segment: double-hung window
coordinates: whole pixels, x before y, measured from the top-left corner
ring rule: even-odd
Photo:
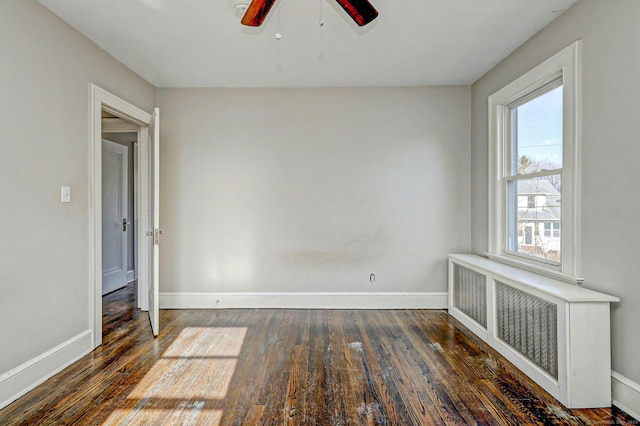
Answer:
[[[580,42],[578,41],[489,97],[489,137],[490,153],[489,176],[489,257],[571,282],[580,281],[579,244],[580,209],[579,188],[580,84]]]

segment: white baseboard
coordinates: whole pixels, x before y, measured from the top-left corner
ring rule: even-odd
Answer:
[[[159,305],[161,309],[209,309],[264,308],[310,309],[444,309],[447,305],[447,292],[437,293],[182,293],[160,292],[159,297]]]
[[[51,377],[87,354],[93,350],[92,343],[92,330],[87,330],[11,370],[0,375],[0,409],[8,405]]]
[[[612,396],[613,404],[638,420],[640,420],[640,384],[636,383],[622,375],[612,370]]]
[[[121,269],[117,268],[113,268],[103,273],[102,278],[102,295],[107,294],[119,289],[126,285],[127,272]]]

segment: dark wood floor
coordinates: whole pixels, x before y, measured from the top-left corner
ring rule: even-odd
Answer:
[[[157,339],[152,339],[146,314],[133,309],[134,288],[130,287],[105,297],[104,345],[1,411],[0,425],[27,424],[96,424],[310,425],[535,424],[639,424],[618,409],[567,410],[467,331],[444,311],[402,310],[369,311],[269,310],[161,310],[161,333]]]

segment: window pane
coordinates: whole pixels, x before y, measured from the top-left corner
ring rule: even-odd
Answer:
[[[562,102],[562,85],[514,109],[513,119],[515,128],[514,159],[517,169],[517,174],[531,173],[546,170],[562,169],[562,135],[563,131],[562,124],[563,113]]]
[[[561,208],[561,174],[539,178],[510,181],[507,188],[507,197],[508,203],[507,246],[509,251],[537,258],[559,262],[561,257],[560,232]]]

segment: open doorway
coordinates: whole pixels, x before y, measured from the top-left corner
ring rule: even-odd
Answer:
[[[102,335],[103,339],[110,333],[138,317],[139,300],[137,280],[138,246],[137,231],[138,227],[137,212],[139,194],[136,157],[138,144],[139,126],[103,110],[102,114],[102,310],[103,322]]]
[[[133,274],[137,291],[133,292],[135,307],[148,312],[151,332],[157,337],[159,330],[158,291],[159,285],[159,241],[161,232],[159,226],[159,112],[157,107],[150,114],[97,86],[90,83],[90,129],[89,147],[91,160],[90,181],[91,189],[89,247],[89,320],[91,324],[93,347],[101,346],[103,333],[103,276],[110,268],[103,269],[103,225],[112,226],[116,229],[120,227],[133,227],[134,245],[138,254],[133,260],[135,267]],[[112,224],[103,223],[103,155],[104,135],[118,132],[122,133],[132,132],[137,135],[137,150],[133,150],[134,163],[138,182],[137,205],[138,223],[133,222],[123,214],[124,206],[113,210]],[[112,263],[119,263],[118,269],[121,277],[130,278],[127,258],[122,249]],[[121,240],[124,248],[127,238],[121,231],[112,240],[113,244]],[[124,150],[114,150],[123,154],[110,157],[112,162],[124,161]],[[112,186],[124,188],[121,180],[116,179]],[[120,170],[129,169],[123,165]]]

